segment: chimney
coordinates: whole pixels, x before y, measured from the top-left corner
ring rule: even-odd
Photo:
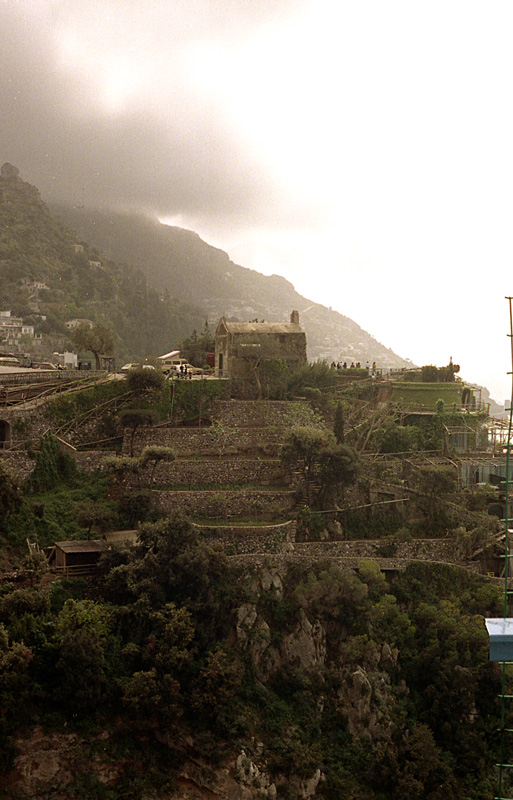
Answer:
[[[298,324],[299,326],[299,313],[296,309],[291,312],[290,318],[290,322],[294,324]]]

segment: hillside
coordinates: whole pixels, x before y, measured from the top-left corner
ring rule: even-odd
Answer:
[[[226,253],[209,245],[193,232],[165,225],[141,215],[125,215],[81,209],[61,208],[50,210],[42,200],[37,189],[20,178],[16,168],[4,164],[0,178],[0,267],[2,274],[0,305],[35,326],[36,332],[46,334],[49,352],[69,345],[64,321],[74,318],[86,318],[107,323],[115,329],[118,339],[117,360],[154,356],[176,345],[195,328],[202,327],[206,317],[213,327],[222,315],[243,320],[255,318],[278,321],[288,319],[291,309],[297,308],[308,339],[308,354],[310,359],[375,361],[383,367],[403,367],[406,362],[359,327],[353,320],[299,295],[290,282],[277,275],[267,276],[233,263]],[[34,281],[43,282],[47,288],[34,293],[27,284]]]
[[[81,208],[55,208],[57,216],[110,258],[131,264],[144,272],[149,284],[160,291],[165,290],[183,302],[199,305],[213,326],[222,315],[244,321],[255,318],[271,321],[288,320],[291,310],[299,309],[301,323],[307,335],[309,359],[376,361],[381,367],[404,367],[407,362],[377,341],[348,317],[311,301],[297,293],[291,283],[278,275],[266,276],[232,262],[227,253],[207,244],[194,232],[161,224],[158,220],[135,214],[127,215]]]
[[[222,381],[178,381],[173,394],[143,373],[3,410],[15,446],[0,462],[0,555],[4,564],[0,584],[0,796],[11,799],[124,800],[397,800],[478,800],[492,795],[496,780],[499,667],[488,660],[488,640],[482,618],[500,615],[502,583],[489,575],[503,569],[497,540],[502,524],[486,510],[504,514],[493,488],[458,486],[457,455],[423,458],[423,450],[444,433],[428,419],[415,426],[397,426],[395,402],[387,407],[376,383],[331,387],[313,400],[260,402],[224,399]],[[302,477],[292,448],[299,429],[318,453],[314,473]],[[37,549],[59,543],[59,552],[80,555],[78,562],[52,560],[51,574]],[[343,445],[329,444],[335,432],[334,396],[344,399]],[[135,428],[125,413],[138,417],[152,411],[155,425]],[[104,555],[92,570],[82,558],[89,548]],[[325,471],[322,465],[338,451],[343,469]],[[59,454],[59,442],[49,429],[79,448]],[[200,409],[205,425],[191,425]],[[113,455],[121,435],[123,455]],[[315,365],[311,373],[335,372]]]
[[[0,308],[9,310],[34,326],[37,333],[42,333],[44,349],[51,353],[55,348],[70,347],[65,321],[74,318],[85,318],[106,323],[116,331],[118,360],[160,354],[204,322],[202,309],[174,298],[169,292],[150,289],[142,272],[109,259],[85,242],[78,242],[75,234],[55,218],[41,199],[37,189],[19,178],[16,168],[7,169],[4,164],[0,178],[0,267],[2,278],[0,297]],[[45,288],[34,290],[34,282],[43,283]]]

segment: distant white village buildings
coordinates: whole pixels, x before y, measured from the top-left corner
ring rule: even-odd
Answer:
[[[56,364],[60,367],[67,369],[78,369],[78,357],[75,353],[67,351],[62,352],[64,353],[54,352],[53,355],[53,359]]]
[[[75,318],[65,322],[65,325],[68,330],[72,331],[79,326],[83,324],[87,325],[89,328],[93,328],[93,323],[91,320],[83,318]]]
[[[34,294],[42,290],[50,290],[50,287],[42,281],[31,281],[25,278],[22,282],[22,288],[28,290],[29,295]]]
[[[41,343],[42,334],[35,334],[33,325],[25,324],[21,317],[17,317],[12,315],[10,310],[0,310],[0,341],[5,345],[10,346],[14,346],[18,345],[20,340],[23,336],[30,336],[33,344]]]

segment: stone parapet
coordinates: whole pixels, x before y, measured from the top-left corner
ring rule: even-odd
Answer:
[[[47,382],[65,382],[85,380],[92,378],[104,378],[108,373],[104,370],[78,370],[74,369],[60,370],[39,370],[36,369],[21,373],[0,374],[0,386],[6,386],[27,385],[36,383]]]

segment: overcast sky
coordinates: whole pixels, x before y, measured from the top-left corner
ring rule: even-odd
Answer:
[[[513,103],[513,4],[501,0],[177,0],[0,0],[0,162],[15,163],[24,179],[38,186],[45,200],[153,211],[162,219],[197,231],[205,240],[226,250],[234,261],[268,274],[278,273],[292,281],[299,292],[350,317],[397,353],[419,364],[459,362],[463,379],[486,385],[499,402],[510,394],[509,313],[505,296],[513,293]]]

